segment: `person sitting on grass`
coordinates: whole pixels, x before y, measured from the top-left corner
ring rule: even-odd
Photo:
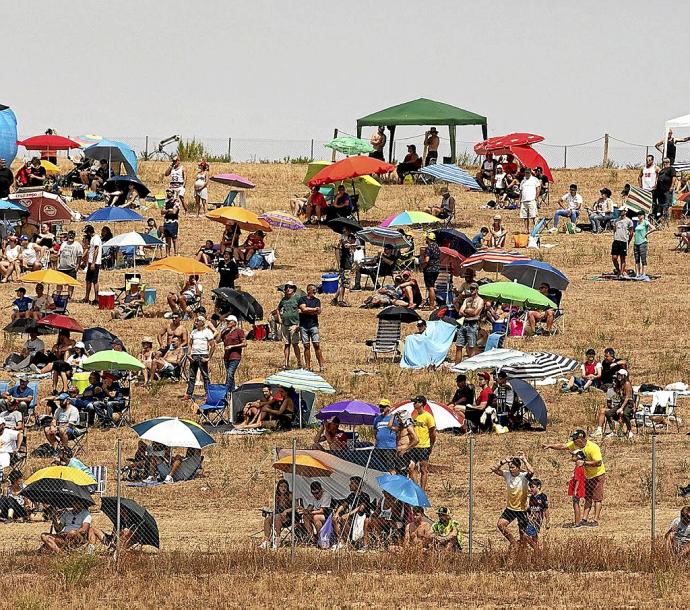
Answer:
[[[239,264],[247,265],[254,254],[256,252],[265,248],[265,232],[258,230],[249,234],[243,244],[235,249],[235,258]]]
[[[275,510],[270,512],[264,511],[264,539],[260,545],[260,549],[278,548],[280,544],[280,534],[283,529],[289,527],[292,521],[292,495],[288,483],[284,478],[277,482],[274,498]]]
[[[156,470],[160,477],[163,477],[163,483],[168,484],[173,483],[176,475],[184,464],[193,459],[199,459],[201,456],[201,449],[190,447],[186,450],[185,455],[178,454],[172,457],[168,463],[163,462],[158,465],[157,466]],[[187,471],[186,476],[182,475],[182,481],[192,477],[194,473]]]
[[[406,525],[403,546],[408,548],[413,547],[424,551],[428,550],[433,541],[434,537],[431,525],[426,518],[423,507],[415,506],[412,510],[413,516],[412,521]]]
[[[407,523],[407,509],[408,505],[392,496],[387,492],[383,490],[383,496],[375,505],[369,517],[365,520],[364,529],[365,548],[370,548],[373,538],[379,544],[389,543],[400,544],[404,537],[405,524]]]
[[[432,525],[433,541],[434,547],[447,550],[461,550],[462,546],[462,536],[459,523],[451,517],[450,510],[444,506],[440,506],[437,511],[438,520]]]
[[[248,423],[256,418],[264,407],[272,407],[277,405],[278,399],[272,395],[270,386],[262,386],[262,397],[254,401],[250,401],[245,404],[242,410],[242,422]]]
[[[665,535],[665,539],[669,548],[677,557],[686,559],[690,557],[690,506],[685,506],[681,509],[679,517],[673,520],[669,529]]]
[[[59,513],[55,510],[51,511],[51,516],[53,528],[56,533],[41,533],[41,540],[45,549],[50,552],[57,554],[67,549],[76,548],[85,544],[89,541],[89,537],[92,520],[87,504],[82,500],[75,499],[72,507]]]
[[[425,211],[441,220],[447,219],[453,216],[455,212],[455,200],[451,195],[447,187],[442,187],[441,192],[442,198],[439,204],[428,206]]]
[[[504,248],[507,235],[507,231],[502,224],[502,216],[497,214],[493,218],[492,224],[489,229],[490,233],[490,246],[494,248]]]
[[[286,390],[282,389],[275,394],[275,400],[272,404],[262,406],[258,413],[250,420],[234,427],[238,429],[258,429],[263,428],[266,421],[276,421],[278,430],[288,431],[292,429],[295,410],[295,405]]]
[[[568,381],[567,386],[568,391],[572,391],[583,392],[587,390],[591,387],[599,388],[602,372],[602,365],[596,358],[596,351],[591,348],[586,351],[586,359],[582,364],[580,368],[581,376],[579,377],[571,376]]]
[[[216,250],[213,241],[209,239],[205,241],[204,245],[199,248],[196,254],[196,260],[208,266],[212,266],[214,262],[218,255],[218,251]]]
[[[347,449],[348,434],[340,429],[340,418],[335,416],[323,422],[315,435],[312,449],[335,451]]]
[[[6,520],[11,521],[21,519],[26,522],[30,521],[30,515],[33,504],[20,493],[25,487],[22,471],[16,470],[12,470],[8,475],[9,484],[7,488],[6,495],[0,496],[0,520]]]
[[[355,476],[350,478],[349,483],[350,494],[340,503],[333,514],[333,521],[334,531],[337,541],[333,548],[335,551],[346,547],[348,542],[351,538],[351,534],[354,524],[355,517],[361,516],[368,517],[371,511],[371,503],[370,496],[362,490],[362,477]]]
[[[473,246],[476,250],[480,250],[485,248],[489,246],[490,241],[489,232],[489,228],[483,225],[477,234],[475,234],[471,241]]]

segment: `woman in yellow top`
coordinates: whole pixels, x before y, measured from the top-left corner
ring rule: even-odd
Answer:
[[[435,420],[432,414],[426,410],[427,405],[427,401],[424,396],[420,395],[412,398],[413,406],[413,410],[411,414],[411,418],[416,435],[418,439],[417,445],[408,452],[411,460],[408,472],[411,479],[422,487],[426,492],[428,477],[429,458],[436,440],[436,427]]]

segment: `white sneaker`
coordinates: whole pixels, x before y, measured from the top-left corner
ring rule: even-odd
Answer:
[[[630,440],[632,440],[634,435],[632,431],[629,431],[627,435],[627,438]]]
[[[144,479],[144,482],[152,482],[156,480],[156,477],[152,475]]]
[[[612,431],[610,432],[608,432],[605,436],[605,438],[609,438],[617,436],[616,435],[616,433]]]
[[[590,436],[590,437],[597,438],[601,438],[603,433],[601,428],[597,428]]]
[[[268,549],[270,544],[269,541],[265,540],[259,545],[259,548],[262,550],[266,550]]]
[[[164,483],[169,484],[167,483],[172,483],[174,482],[172,476],[168,475],[167,475],[164,480]]]

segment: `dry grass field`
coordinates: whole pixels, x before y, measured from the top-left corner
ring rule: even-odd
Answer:
[[[574,427],[592,428],[603,394],[561,395],[554,386],[540,389],[550,410],[548,432],[481,436],[476,439],[475,557],[391,557],[380,554],[356,555],[300,550],[293,565],[284,551],[267,555],[255,551],[261,520],[258,508],[269,503],[274,477],[269,456],[273,447],[288,447],[293,435],[269,434],[259,437],[219,437],[216,445],[205,452],[205,476],[192,482],[148,489],[125,489],[125,494],[147,507],[157,518],[161,534],[161,553],[123,560],[119,574],[105,557],[45,558],[35,553],[44,523],[0,525],[3,577],[0,581],[0,606],[20,608],[85,607],[261,606],[346,607],[499,606],[650,606],[662,600],[672,608],[687,604],[688,568],[671,563],[662,553],[650,555],[650,443],[647,436],[603,442],[604,459],[609,475],[600,528],[571,531],[561,527],[572,517],[566,486],[572,470],[566,455],[541,450],[542,443],[563,441]],[[688,381],[690,368],[686,355],[690,341],[684,322],[689,305],[686,254],[676,253],[672,229],[650,236],[650,271],[662,277],[651,283],[593,282],[588,276],[610,270],[610,235],[552,235],[543,240],[556,246],[533,253],[565,272],[572,282],[563,299],[567,333],[508,341],[508,346],[529,351],[545,350],[579,358],[589,346],[601,353],[609,345],[629,361],[632,383]],[[395,365],[366,363],[365,339],[373,337],[376,312],[357,308],[334,308],[324,301],[321,326],[327,370],[324,376],[338,391],[333,400],[354,397],[373,402],[384,396],[396,402],[419,392],[443,402],[453,394],[454,376],[445,371],[408,372]],[[552,501],[552,523],[541,556],[508,557],[495,523],[504,505],[504,484],[488,470],[496,458],[523,450],[530,458]],[[309,228],[303,231],[272,233],[278,252],[276,268],[239,281],[269,312],[279,301],[275,286],[290,279],[302,287],[333,267],[336,235],[327,228]],[[431,462],[430,495],[433,505],[447,504],[461,523],[467,523],[467,439],[441,434]],[[682,433],[659,436],[658,536],[662,534],[684,503],[676,494],[677,486],[690,480],[686,421],[690,423],[690,402],[681,402]],[[303,192],[304,165],[217,165],[210,170],[245,174],[259,186],[248,196],[248,206],[257,212],[286,209],[290,196]],[[130,352],[138,353],[140,337],[161,331],[164,295],[181,280],[172,273],[143,271],[143,282],[158,289],[157,316],[112,322],[95,307],[71,303],[70,312],[86,326],[105,325],[121,337]],[[575,181],[589,203],[604,185],[616,193],[635,178],[635,171],[617,170],[557,170],[552,195],[560,195]],[[191,415],[180,386],[166,385],[151,391],[135,386],[133,404],[137,421],[160,415]],[[432,186],[384,186],[375,207],[363,220],[374,223],[401,209],[420,209],[437,198]],[[137,435],[125,428],[117,432],[90,431],[83,459],[88,464],[106,464],[114,472],[116,438],[122,438],[125,456],[133,454]],[[272,373],[282,365],[282,346],[275,342],[250,343],[238,374],[238,382]],[[490,197],[452,189],[457,202],[456,224],[472,236],[493,214],[481,207]],[[223,226],[192,215],[181,218],[180,252],[191,256],[207,237],[219,239]],[[141,178],[155,190],[163,186],[164,163],[142,163]],[[122,271],[102,273],[101,287],[122,285]],[[14,293],[7,285],[0,288],[0,306],[9,305]],[[516,211],[502,214],[510,231],[519,229]],[[223,201],[224,187],[211,185],[211,201]],[[299,447],[310,444],[313,431],[297,432]],[[212,363],[212,380],[222,380],[220,361]],[[139,228],[126,223],[112,227],[118,233]],[[27,471],[45,465],[45,460],[31,459]],[[355,368],[373,372],[374,376],[353,376]],[[41,442],[38,432],[29,435],[31,447]],[[215,281],[206,279],[205,304]],[[95,515],[96,524],[109,525],[104,515]],[[12,339],[6,337],[3,354],[10,350]],[[352,293],[353,305],[366,293]]]

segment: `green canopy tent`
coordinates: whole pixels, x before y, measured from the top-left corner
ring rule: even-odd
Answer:
[[[449,129],[451,156],[451,161],[456,162],[456,126],[461,125],[482,125],[483,139],[487,139],[487,118],[451,105],[423,98],[419,99],[393,106],[361,118],[357,120],[357,137],[361,139],[362,127],[367,126],[386,126],[390,132],[389,143],[389,161],[392,160],[395,129],[396,125],[447,125]]]

